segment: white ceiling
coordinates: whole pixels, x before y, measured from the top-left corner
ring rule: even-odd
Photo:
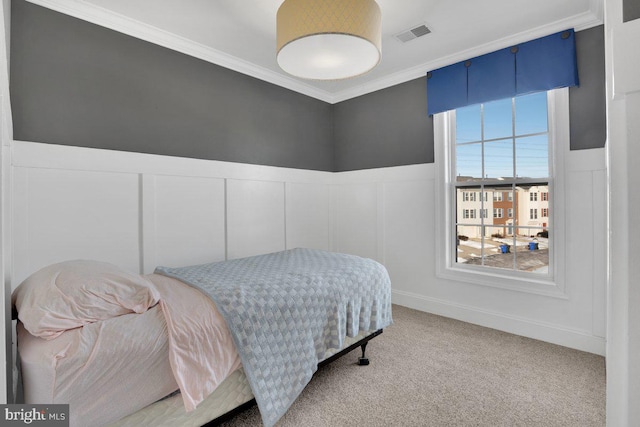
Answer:
[[[331,103],[337,102],[417,78],[436,68],[569,28],[584,29],[603,23],[603,0],[377,0],[382,12],[382,61],[374,70],[360,77],[338,81],[307,81],[289,76],[278,68],[275,57],[276,44],[275,23],[277,10],[283,0],[27,0],[32,2],[220,65]],[[393,35],[425,23],[433,33],[405,43],[396,40]]]

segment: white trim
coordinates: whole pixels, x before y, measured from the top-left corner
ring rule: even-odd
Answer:
[[[26,0],[32,3],[162,46],[224,67],[297,92],[333,104],[340,102],[425,76],[426,72],[435,69],[519,43],[531,40],[570,28],[584,30],[603,23],[602,7],[599,0],[591,0],[591,11],[583,13],[469,49],[433,61],[429,61],[401,71],[393,73],[371,81],[333,93],[321,89],[277,71],[256,65],[236,57],[158,28],[127,17],[81,0]]]
[[[331,183],[332,174],[330,172],[219,161],[177,157],[140,153],[39,143],[13,140],[12,167],[30,167],[48,169],[79,170],[141,174],[186,176],[197,177],[228,178],[241,180],[284,181],[306,183]]]
[[[406,307],[490,328],[575,349],[604,356],[606,343],[604,338],[594,336],[588,331],[560,327],[550,323],[505,314],[479,308],[404,291],[392,290],[392,302]]]
[[[437,170],[436,176],[437,198],[437,233],[435,241],[436,245],[436,275],[440,278],[554,297],[564,299],[568,299],[565,287],[564,257],[566,244],[565,239],[565,155],[569,150],[569,109],[568,88],[548,92],[549,139],[551,147],[556,147],[549,152],[552,159],[550,187],[552,196],[549,203],[553,217],[549,229],[553,237],[550,253],[553,268],[548,276],[537,276],[516,271],[498,272],[486,268],[454,264],[451,256],[454,243],[450,233],[454,216],[452,208],[454,195],[448,190],[452,167],[453,155],[448,154],[450,144],[443,141],[455,141],[455,127],[453,121],[454,112],[439,113],[434,116],[435,151]]]

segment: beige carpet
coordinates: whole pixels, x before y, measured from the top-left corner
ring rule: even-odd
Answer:
[[[394,324],[369,343],[367,353],[372,365],[356,366],[359,348],[320,370],[278,425],[282,427],[390,426],[605,426],[605,363],[602,357],[393,305]],[[258,411],[256,406],[223,425],[230,427],[262,425]]]

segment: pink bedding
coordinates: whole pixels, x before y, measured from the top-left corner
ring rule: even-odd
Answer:
[[[105,425],[142,408],[178,389],[167,355],[169,350],[166,327],[163,314],[158,305],[141,314],[129,314],[66,331],[56,338],[49,341],[32,335],[18,322],[18,345],[22,367],[25,402],[42,404],[53,403],[70,404],[70,426],[77,427]]]
[[[191,411],[212,392],[231,373],[241,366],[241,361],[226,323],[211,300],[198,290],[175,279],[159,275],[149,275],[148,278],[156,285],[161,297],[160,302],[167,324],[169,340],[169,358],[174,375],[182,394],[186,410]]]
[[[211,300],[194,288],[174,279],[158,275],[148,275],[160,294],[160,303],[141,314],[132,313],[92,323],[63,332],[56,339],[46,340],[32,335],[18,322],[18,340],[21,359],[26,403],[70,403],[70,426],[100,426],[113,422],[146,406],[180,388],[186,411],[191,411],[203,400],[231,373],[240,367],[241,362],[227,326]]]

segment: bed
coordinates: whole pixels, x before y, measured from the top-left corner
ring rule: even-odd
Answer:
[[[33,275],[14,291],[13,299],[19,318],[17,334],[26,403],[69,403],[71,426],[204,425],[212,421],[214,425],[257,402],[265,426],[274,425],[306,385],[318,366],[358,347],[362,348],[362,363],[367,342],[392,323],[390,283],[386,269],[374,261],[349,255],[306,249],[295,249],[276,253],[204,265],[176,268],[159,267],[154,274],[143,276],[128,273],[108,264],[89,261],[76,261],[49,266]]]

